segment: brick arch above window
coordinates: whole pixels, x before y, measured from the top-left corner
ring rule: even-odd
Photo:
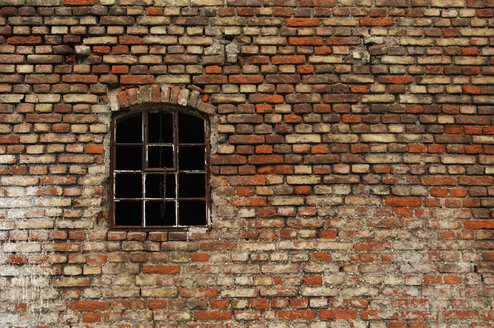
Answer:
[[[115,90],[109,93],[109,100],[111,109],[113,112],[143,104],[164,103],[185,106],[210,115],[214,115],[216,112],[216,106],[203,102],[199,91],[176,86],[164,85],[147,85],[138,87],[130,88],[123,90]]]

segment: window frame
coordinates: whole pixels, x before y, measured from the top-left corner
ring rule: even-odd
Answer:
[[[122,112],[112,116],[111,120],[110,155],[110,230],[139,231],[182,231],[198,227],[210,227],[211,206],[210,173],[210,121],[208,116],[202,113],[180,108],[172,107],[162,107],[156,106],[151,108],[138,109]],[[116,159],[117,145],[116,138],[118,121],[133,116],[141,116],[142,138],[141,169],[136,171],[143,175],[155,173],[172,174],[176,174],[176,194],[173,198],[176,203],[175,221],[175,225],[145,226],[146,213],[144,205],[142,209],[141,225],[132,226],[128,225],[116,225],[115,204],[117,199],[115,193],[116,183],[115,179],[116,173]],[[204,164],[205,186],[205,193],[204,197],[194,197],[205,201],[205,224],[187,225],[179,225],[180,200],[187,197],[179,197],[178,176],[180,171],[177,164],[179,154],[178,149],[180,144],[178,138],[180,133],[179,118],[180,113],[197,117],[201,119],[204,123]],[[174,159],[173,168],[157,168],[149,167],[146,157],[146,148],[154,143],[148,141],[149,115],[157,113],[171,113],[173,122],[173,157]],[[146,201],[145,186],[141,184],[143,189],[141,197],[134,197],[143,203]],[[163,200],[167,197],[164,193]]]

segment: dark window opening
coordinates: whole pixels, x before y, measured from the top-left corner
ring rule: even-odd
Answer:
[[[205,178],[204,174],[199,174],[179,173],[179,197],[184,198],[200,198],[205,192]]]
[[[151,143],[168,143],[173,144],[173,124],[174,126],[173,115],[170,113],[150,113],[149,118],[148,141]]]
[[[179,143],[204,143],[205,141],[204,127],[204,122],[201,118],[190,115],[183,113],[179,113]],[[191,133],[192,130],[195,133]]]
[[[142,202],[138,201],[125,201],[121,200],[115,202],[115,225],[122,226],[142,226]]]
[[[176,202],[147,201],[146,204],[146,221],[147,225],[152,226],[171,226],[175,225],[176,217]]]
[[[148,168],[174,168],[174,161],[173,146],[148,146],[147,151],[148,157],[147,162],[148,160]]]
[[[204,148],[200,146],[180,146],[178,152],[179,150],[179,161],[181,170],[204,170],[204,163],[205,157]]]
[[[112,226],[119,228],[178,228],[207,225],[207,217],[209,203],[208,158],[207,122],[204,118],[175,110],[153,112],[143,111],[136,114],[129,114],[113,119],[112,162],[112,202],[113,206]]]
[[[142,167],[142,162],[141,158],[142,154],[142,146],[116,146],[116,153],[115,168],[118,170],[140,170]]]
[[[180,217],[179,221],[181,225],[202,225],[206,224],[206,217],[204,211],[200,210],[206,205],[204,201],[192,201],[187,200],[180,203]]]
[[[119,173],[115,175],[115,197],[120,198],[142,198],[142,177],[140,174],[130,173]]]
[[[115,142],[120,143],[142,143],[142,116],[130,115],[116,121],[119,127],[115,134]]]

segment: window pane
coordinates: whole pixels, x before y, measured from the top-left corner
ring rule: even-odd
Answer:
[[[173,146],[148,146],[148,168],[174,168],[173,151]]]
[[[185,201],[180,201],[179,206],[179,214],[180,212],[179,223],[181,225],[206,225],[206,205],[205,201],[187,201],[183,200]]]
[[[124,118],[117,120],[116,129],[116,134],[115,141],[118,143],[138,143],[142,142],[142,114]]]
[[[179,173],[179,197],[183,198],[198,197],[205,197],[205,174],[193,174]]]
[[[183,113],[179,113],[179,143],[204,143],[205,139],[204,134],[204,120],[201,118]]]
[[[146,201],[146,226],[171,226],[176,225],[176,217],[175,210],[176,212],[175,202],[150,201]]]
[[[138,201],[115,201],[115,225],[120,226],[142,226],[142,202]]]
[[[175,174],[166,174],[168,175],[161,174],[147,174],[145,184],[145,198],[158,198],[162,199],[165,194],[166,198],[176,198],[176,191]],[[166,178],[166,183],[164,182]]]
[[[165,187],[165,185],[164,174],[148,174],[146,175],[145,186],[145,197],[150,198],[163,198]]]
[[[204,147],[200,146],[179,146],[179,170],[204,170],[205,164],[204,158],[205,152]]]
[[[142,146],[117,146],[115,152],[116,156],[116,160],[115,167],[118,170],[142,170]]]
[[[115,179],[115,198],[142,198],[142,174],[131,174],[125,173],[123,174],[116,174]]]
[[[148,143],[173,143],[173,115],[170,113],[150,113],[148,120]]]
[[[165,197],[168,198],[176,198],[176,174],[169,174],[167,175],[166,176],[166,192]]]

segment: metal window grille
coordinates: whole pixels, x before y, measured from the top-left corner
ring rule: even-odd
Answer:
[[[112,227],[128,229],[148,229],[185,228],[191,226],[204,226],[208,225],[209,193],[209,126],[206,118],[174,109],[155,111],[143,111],[116,116],[113,120],[113,130],[111,150],[112,216]]]

